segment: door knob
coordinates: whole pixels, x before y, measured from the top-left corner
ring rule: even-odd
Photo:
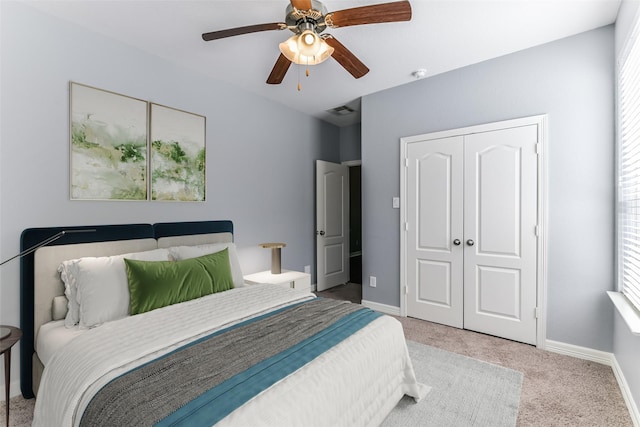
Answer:
[[[466,241],[468,242],[466,242],[468,246],[473,246],[475,244],[474,240],[470,239],[468,240]]]
[[[325,234],[325,232],[321,230],[322,231],[317,232],[319,231],[316,231],[317,236],[319,234],[320,236],[324,236]]]
[[[462,242],[458,239],[455,239],[453,242],[454,245],[459,246],[461,243]]]

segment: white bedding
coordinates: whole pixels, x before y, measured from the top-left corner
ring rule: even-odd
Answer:
[[[36,341],[36,351],[41,362],[46,366],[53,355],[57,350],[63,347],[76,337],[87,331],[86,329],[81,329],[77,326],[70,328],[66,328],[64,320],[59,320],[46,323],[40,327]]]
[[[254,285],[235,289],[107,323],[82,333],[52,355],[46,364],[36,402],[33,426],[75,426],[79,424],[82,412],[97,391],[116,376],[206,334],[264,312],[315,296],[273,285]],[[334,426],[379,425],[405,393],[419,400],[428,389],[416,382],[400,323],[391,317],[383,316],[291,375],[257,396],[222,420],[218,425],[287,426]]]

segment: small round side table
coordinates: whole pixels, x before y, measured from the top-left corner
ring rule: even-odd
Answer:
[[[4,370],[6,406],[5,413],[6,411],[6,425],[9,426],[9,410],[10,378],[11,354],[11,349],[14,344],[18,342],[22,335],[22,331],[16,327],[4,325],[0,325],[0,355],[3,355],[4,359]]]

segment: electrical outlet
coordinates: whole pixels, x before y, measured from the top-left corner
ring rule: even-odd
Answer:
[[[372,287],[376,287],[376,277],[374,276],[370,276],[369,281],[369,286]]]
[[[311,272],[311,266],[309,265],[305,265],[304,268],[304,272],[308,274],[312,273]]]

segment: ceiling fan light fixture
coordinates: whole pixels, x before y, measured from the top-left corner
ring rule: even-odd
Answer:
[[[328,59],[332,54],[335,49],[330,46],[314,32],[310,30],[306,30],[298,35],[294,35],[284,42],[279,44],[279,48],[282,54],[293,63],[305,65],[317,65]]]
[[[303,48],[305,48],[316,49],[318,44],[318,39],[317,35],[314,34],[310,31],[308,30],[301,34],[299,38],[299,42]]]
[[[320,50],[321,44],[321,40],[313,31],[309,30],[304,30],[297,38],[297,48],[300,55],[309,56],[315,56]]]

